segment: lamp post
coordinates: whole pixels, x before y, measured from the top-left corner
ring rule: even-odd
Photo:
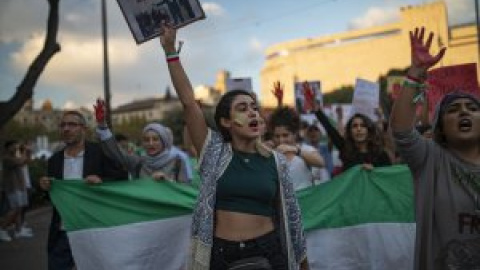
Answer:
[[[103,48],[103,53],[104,87],[104,95],[106,114],[106,121],[108,126],[113,129],[112,125],[111,116],[111,107],[110,102],[111,98],[110,89],[109,68],[108,53],[108,42],[107,23],[106,4],[106,0],[102,0],[101,4],[102,22],[102,26]]]

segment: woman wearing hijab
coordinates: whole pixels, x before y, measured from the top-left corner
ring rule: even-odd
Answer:
[[[170,130],[159,123],[153,122],[148,124],[143,128],[142,135],[142,145],[145,151],[145,155],[141,156],[134,154],[130,154],[122,150],[117,143],[113,135],[105,123],[105,106],[103,100],[97,100],[97,105],[94,106],[97,123],[97,134],[101,141],[102,148],[108,156],[120,162],[129,172],[133,178],[148,177],[152,177],[157,180],[170,180],[180,182],[190,183],[192,179],[192,171],[189,163],[182,154],[173,145],[173,137]]]

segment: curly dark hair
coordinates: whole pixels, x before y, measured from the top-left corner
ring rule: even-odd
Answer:
[[[350,159],[359,152],[359,151],[353,138],[352,131],[352,124],[355,119],[361,119],[367,128],[367,152],[376,155],[381,153],[383,144],[382,139],[378,131],[376,126],[372,120],[368,117],[360,113],[356,113],[351,117],[347,123],[345,131],[345,152],[344,154],[347,159]]]
[[[242,95],[246,95],[252,97],[256,102],[256,96],[251,92],[240,89],[235,90],[231,90],[225,93],[220,99],[215,109],[214,118],[215,123],[216,127],[221,134],[225,142],[231,142],[232,138],[229,130],[225,128],[221,125],[220,120],[223,118],[227,119],[231,119],[230,111],[234,100],[236,96]]]
[[[295,110],[291,108],[287,107],[277,107],[272,113],[269,120],[268,127],[269,131],[273,133],[273,129],[276,127],[282,126],[294,134],[298,133],[300,129],[300,120],[299,116]]]

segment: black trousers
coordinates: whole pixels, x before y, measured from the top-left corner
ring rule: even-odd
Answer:
[[[48,252],[48,270],[70,270],[75,266],[69,243],[68,238],[65,231],[58,231],[55,236],[53,240],[49,243]]]
[[[279,235],[276,231],[273,231],[257,238],[240,242],[232,241],[227,240],[215,237],[213,241],[212,255],[211,256],[210,270],[227,270],[229,264],[237,260],[253,257],[261,256],[267,259],[274,270],[287,270],[288,266],[287,257],[281,246]]]

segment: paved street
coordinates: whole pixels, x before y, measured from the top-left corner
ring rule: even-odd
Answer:
[[[0,241],[0,269],[5,270],[46,270],[46,242],[51,214],[51,207],[44,207],[27,212],[26,219],[28,226],[32,228],[34,233],[34,238],[27,238],[15,239],[10,242],[4,242]]]

